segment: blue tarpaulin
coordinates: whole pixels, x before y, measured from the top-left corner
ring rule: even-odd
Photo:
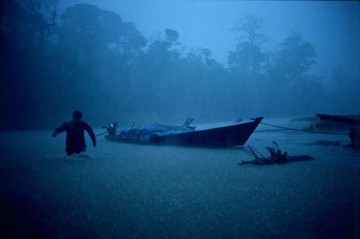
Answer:
[[[187,132],[191,132],[195,131],[195,127],[172,126],[169,125],[149,125],[151,126],[146,126],[134,129],[125,129],[120,132],[119,137],[128,138],[129,138],[143,142],[149,141],[151,137],[178,134]]]

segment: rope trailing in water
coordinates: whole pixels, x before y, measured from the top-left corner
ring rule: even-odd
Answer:
[[[292,128],[280,126],[266,123],[262,122],[261,123],[261,124],[277,128],[281,128],[282,129],[295,131],[311,133],[320,134],[337,135],[344,135],[348,136],[348,134],[344,133],[325,132],[317,131],[304,130]]]
[[[105,132],[101,133],[94,136],[97,137],[101,135],[107,134],[109,132]]]

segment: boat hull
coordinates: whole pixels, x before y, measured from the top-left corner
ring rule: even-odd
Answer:
[[[129,138],[123,137],[119,137],[115,135],[106,135],[105,138],[109,141],[124,143],[150,144],[161,145],[179,145],[184,146],[207,147],[227,147],[240,146],[245,144],[248,139],[257,127],[263,118],[259,117],[248,122],[241,123],[234,125],[203,130],[163,136],[159,136],[151,137],[149,141],[144,142],[140,142],[136,140]]]

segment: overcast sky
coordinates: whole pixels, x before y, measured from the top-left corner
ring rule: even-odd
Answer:
[[[317,2],[309,1],[302,2],[296,1],[285,2],[259,1],[131,1],[109,0],[60,0],[59,7],[59,12],[64,11],[66,7],[79,3],[87,3],[95,5],[102,9],[110,10],[117,13],[126,21],[133,22],[141,33],[147,38],[162,30],[169,28],[176,30],[180,33],[180,42],[187,48],[205,47],[211,50],[215,59],[226,66],[228,52],[235,48],[236,33],[231,29],[240,18],[249,15],[255,15],[266,18],[268,22],[263,31],[271,38],[264,49],[272,49],[293,31],[301,33],[305,39],[313,44],[318,55],[317,60],[318,64],[314,68],[314,72],[320,75],[324,75],[341,66],[352,76],[359,76],[360,60],[360,40],[359,36],[360,28],[360,2],[327,2],[321,1]]]

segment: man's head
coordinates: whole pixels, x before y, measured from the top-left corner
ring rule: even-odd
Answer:
[[[82,113],[80,111],[76,110],[75,110],[72,115],[72,118],[75,120],[81,120],[82,118]]]

